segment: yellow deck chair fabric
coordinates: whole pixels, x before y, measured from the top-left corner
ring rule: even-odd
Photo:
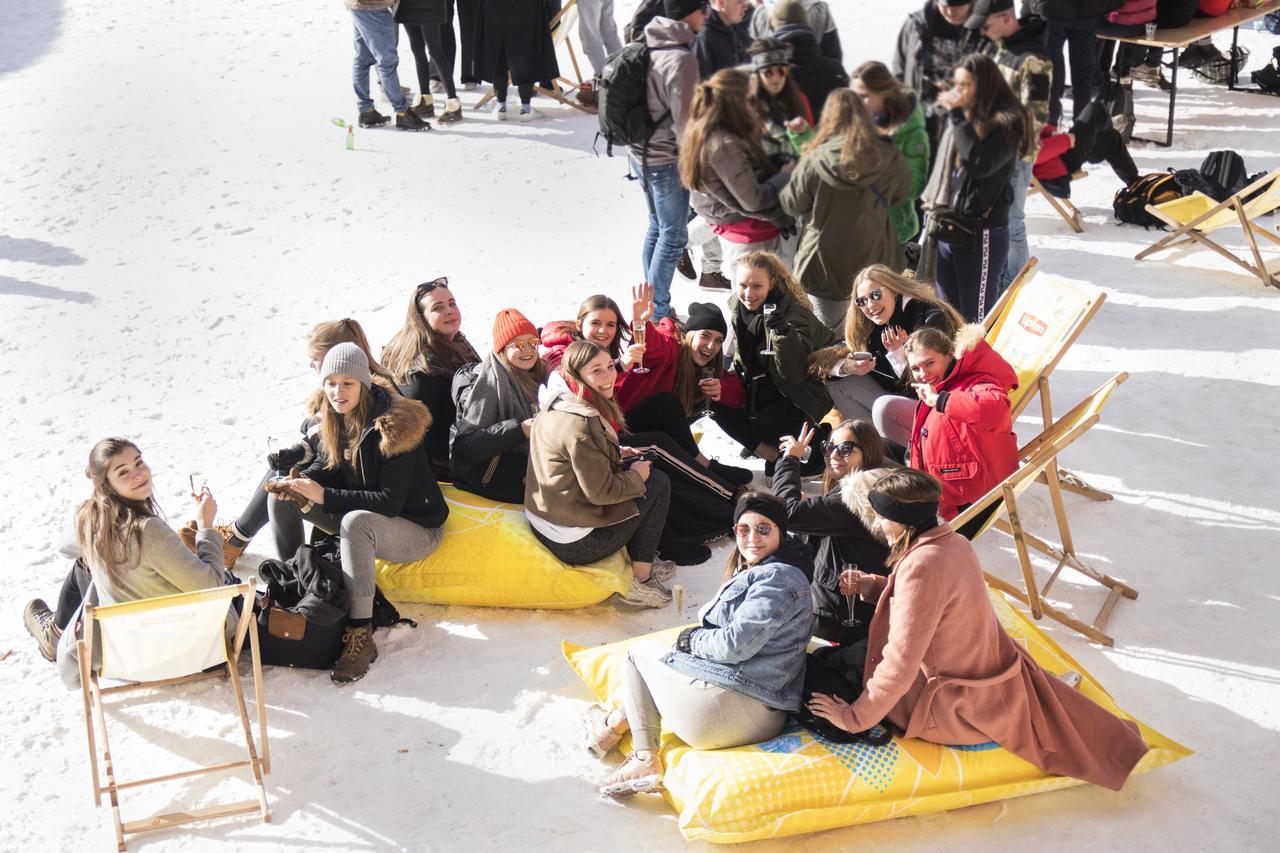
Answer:
[[[442,483],[441,488],[450,510],[441,544],[433,554],[418,562],[399,564],[377,561],[377,582],[388,597],[396,601],[451,605],[546,609],[569,609],[590,606],[628,589],[630,568],[623,550],[593,565],[571,566],[562,563],[536,539],[520,505],[498,503]]]
[[[1280,287],[1280,279],[1270,271],[1258,247],[1257,237],[1280,245],[1280,235],[1262,226],[1258,220],[1280,208],[1280,169],[1275,169],[1224,201],[1219,202],[1199,192],[1157,205],[1147,205],[1146,210],[1172,228],[1172,233],[1164,236],[1135,256],[1139,261],[1159,251],[1192,242],[1208,248],[1259,278],[1263,284]],[[1230,226],[1239,226],[1248,244],[1253,263],[1247,261],[1209,237],[1211,233]],[[1256,192],[1256,196],[1247,202],[1244,198]]]
[[[662,736],[665,798],[675,811],[684,840],[735,843],[783,837],[899,817],[924,814],[1084,784],[1078,780],[1048,774],[993,744],[953,747],[897,738],[881,747],[832,743],[815,737],[808,730],[793,726],[766,743],[716,751],[695,751],[665,730]],[[1103,688],[1082,667],[993,589],[990,598],[1005,629],[1049,672],[1059,675],[1073,670],[1083,676],[1079,690],[1104,707],[1127,718]],[[595,695],[607,705],[620,694],[623,656],[632,644],[652,637],[673,641],[680,629],[674,629],[593,649],[564,644],[565,657]],[[1191,751],[1139,722],[1143,736],[1151,748],[1135,770],[1136,775],[1190,756]]]

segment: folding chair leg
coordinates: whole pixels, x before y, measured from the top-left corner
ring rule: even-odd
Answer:
[[[1040,620],[1043,615],[1042,605],[1025,539],[1027,535],[1022,528],[1020,517],[1016,504],[1016,496],[1011,488],[1006,485],[1002,488],[1008,520],[1007,526],[1014,539],[1025,586],[1026,600],[1035,619]]]
[[[264,822],[269,822],[270,814],[267,803],[263,778],[262,763],[258,755],[250,723],[236,661],[229,661],[228,670],[247,750],[250,757],[250,766],[257,790],[261,816]],[[260,685],[254,685],[260,696]],[[256,631],[256,626],[250,629]]]
[[[101,779],[98,766],[96,745],[94,731],[95,720],[90,692],[91,688],[91,674],[89,665],[82,652],[79,662],[89,758],[92,777],[94,802],[96,808],[101,806]]]
[[[101,692],[95,688],[92,692],[94,715],[103,749],[103,763],[106,779],[105,789],[110,802],[117,843],[117,848],[120,852],[125,850],[124,830],[120,810],[118,792],[111,753]]]
[[[1253,231],[1250,227],[1250,222],[1244,211],[1242,203],[1238,203],[1235,208],[1243,231],[1254,259],[1256,273],[1259,277],[1264,286],[1276,284],[1275,279],[1269,273],[1259,250]]]

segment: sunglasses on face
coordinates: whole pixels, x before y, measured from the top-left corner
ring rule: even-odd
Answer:
[[[515,349],[521,352],[537,352],[538,341],[532,339],[523,341],[518,340],[514,340],[507,344],[505,348]]]
[[[733,528],[738,539],[745,539],[754,531],[757,537],[762,538],[766,538],[771,535],[775,526],[767,523],[759,523],[753,526],[746,524],[738,524]]]
[[[429,293],[435,289],[441,287],[449,287],[449,281],[447,277],[443,276],[437,278],[432,281],[419,284],[416,289],[416,293],[419,298]]]
[[[854,442],[850,441],[846,441],[835,444],[825,440],[822,444],[823,455],[828,456],[834,453],[839,455],[841,459],[846,459],[855,451],[861,451],[862,448]]]
[[[880,289],[871,290],[865,297],[859,297],[854,300],[855,304],[858,308],[863,308],[871,302],[877,302],[881,300],[884,292]]]

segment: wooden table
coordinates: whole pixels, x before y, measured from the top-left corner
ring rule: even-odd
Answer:
[[[1275,11],[1280,11],[1280,0],[1272,0],[1256,8],[1233,8],[1219,17],[1195,18],[1183,27],[1158,29],[1154,38],[1148,39],[1145,35],[1122,37],[1099,33],[1098,37],[1122,43],[1173,50],[1166,136],[1164,142],[1157,140],[1145,140],[1168,148],[1172,143],[1177,87],[1179,53],[1193,42],[1230,28],[1232,32],[1232,45],[1228,60],[1234,56],[1238,41],[1238,30],[1240,26]],[[1235,92],[1239,69],[1232,63],[1228,83],[1228,89]]]

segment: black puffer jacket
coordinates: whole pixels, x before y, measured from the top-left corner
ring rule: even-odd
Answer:
[[[1013,200],[1010,177],[1015,164],[1020,155],[1018,138],[1008,132],[1002,133],[994,126],[985,138],[980,138],[975,128],[966,118],[962,109],[953,109],[949,112],[958,163],[957,174],[953,177],[949,206],[964,215],[978,219],[984,228],[1007,226],[1008,212]]]
[[[750,45],[742,42],[742,29],[726,24],[713,8],[708,16],[702,30],[697,34],[692,46],[693,52],[698,61],[700,79],[707,79],[719,70],[735,67],[747,62],[746,48]]]
[[[827,95],[836,89],[848,86],[849,77],[840,63],[823,55],[820,49],[818,40],[812,29],[807,24],[786,24],[774,30],[774,37],[792,47],[792,54],[790,62],[792,76],[808,100],[816,122],[820,117]]]
[[[417,400],[425,405],[431,414],[431,425],[425,437],[425,447],[434,475],[439,479],[449,480],[449,445],[450,431],[457,416],[451,393],[453,378],[451,374],[437,375],[413,370],[406,378],[406,382],[397,384],[400,393],[407,398]]]
[[[855,564],[861,571],[887,576],[889,571],[886,565],[889,547],[874,531],[874,514],[866,499],[867,490],[884,471],[855,472],[845,477],[831,494],[806,499],[803,495],[799,460],[790,456],[784,456],[777,461],[773,482],[773,493],[788,506],[788,528],[792,533],[803,534],[815,552],[811,589],[816,620],[815,634],[823,639],[839,641],[841,633],[841,622],[848,617],[848,602],[839,589],[839,575],[846,564]],[[874,613],[874,606],[855,598],[855,615],[866,623]]]
[[[340,516],[356,510],[366,510],[390,517],[402,517],[429,528],[440,527],[448,517],[448,509],[422,446],[431,418],[423,403],[403,397],[376,376],[370,392],[373,396],[373,411],[358,440],[357,466],[345,460],[336,468],[325,468],[326,457],[323,453],[302,473],[325,488],[324,511]]]

